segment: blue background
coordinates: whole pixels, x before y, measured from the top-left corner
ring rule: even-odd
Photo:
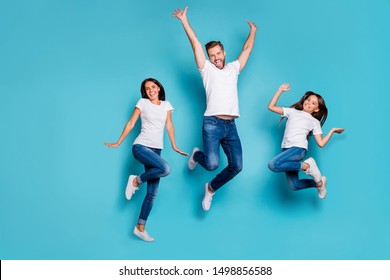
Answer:
[[[0,2],[0,254],[0,259],[390,259],[388,160],[388,126],[385,114],[389,101],[390,33],[390,0],[340,0],[212,1],[153,1],[18,0]],[[228,62],[237,58],[249,31],[247,20],[253,20],[259,27],[253,52],[239,80],[241,118],[237,120],[244,156],[244,170],[216,194],[210,212],[204,213],[201,207],[203,185],[217,173],[198,168],[191,172],[186,168],[187,159],[171,150],[167,136],[163,155],[173,168],[171,174],[161,180],[160,191],[146,228],[157,240],[152,244],[140,241],[132,233],[145,193],[144,187],[129,202],[125,200],[124,191],[128,174],[142,172],[142,167],[131,155],[131,145],[139,131],[139,123],[119,149],[107,149],[103,141],[116,142],[140,95],[139,86],[144,77],[156,77],[165,86],[168,100],[176,107],[173,116],[178,146],[188,152],[201,144],[202,117],[205,107],[204,91],[188,40],[179,21],[171,16],[172,10],[189,4],[188,17],[201,42],[220,40],[225,44]],[[334,136],[324,149],[317,148],[312,138],[309,150],[328,179],[328,197],[322,202],[314,189],[297,192],[289,190],[284,174],[272,173],[267,167],[268,161],[279,153],[284,124],[278,128],[279,116],[267,110],[267,103],[282,82],[290,82],[292,90],[281,97],[279,104],[288,106],[295,102],[309,89],[324,95],[329,111],[328,119],[323,128],[326,133],[333,127],[346,127],[345,134]]]

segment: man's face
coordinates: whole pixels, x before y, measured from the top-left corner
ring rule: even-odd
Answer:
[[[211,63],[215,65],[217,68],[222,69],[224,68],[225,64],[225,53],[219,45],[217,45],[207,50],[208,54]]]

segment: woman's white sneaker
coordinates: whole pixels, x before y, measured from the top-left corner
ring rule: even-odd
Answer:
[[[136,177],[136,175],[130,175],[128,181],[125,192],[125,196],[127,200],[130,200],[132,196],[138,188],[133,186],[133,182]]]
[[[315,161],[312,157],[311,157],[304,161],[304,162],[308,164],[309,166],[309,168],[305,171],[304,172],[312,177],[317,184],[320,180],[321,182],[321,174]]]
[[[154,241],[154,238],[150,236],[146,230],[142,231],[138,230],[137,226],[136,225],[133,231],[134,234],[138,237],[147,242],[151,242]]]

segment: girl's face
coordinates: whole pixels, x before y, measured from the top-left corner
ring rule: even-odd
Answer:
[[[144,86],[145,91],[149,99],[153,102],[158,102],[159,100],[159,96],[160,88],[158,85],[153,82],[149,81],[147,81]]]
[[[303,106],[303,111],[310,114],[314,113],[319,111],[319,105],[317,96],[313,95],[311,95],[304,101]]]

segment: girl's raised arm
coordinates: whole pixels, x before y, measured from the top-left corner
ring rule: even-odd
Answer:
[[[276,105],[277,102],[282,93],[290,90],[290,84],[286,83],[285,83],[281,85],[271,100],[268,105],[268,109],[272,111],[281,115],[283,114],[283,110],[282,107]]]
[[[139,108],[135,108],[133,113],[131,117],[125,126],[120,137],[116,143],[112,143],[104,142],[104,145],[108,146],[106,147],[114,148],[118,147],[123,141],[129,133],[133,128],[140,115],[141,112]]]
[[[316,142],[318,145],[318,146],[322,148],[323,147],[327,144],[331,137],[332,137],[333,133],[337,133],[339,134],[341,133],[346,129],[342,128],[332,128],[328,134],[324,137],[322,137],[322,134],[320,134],[314,135]]]

